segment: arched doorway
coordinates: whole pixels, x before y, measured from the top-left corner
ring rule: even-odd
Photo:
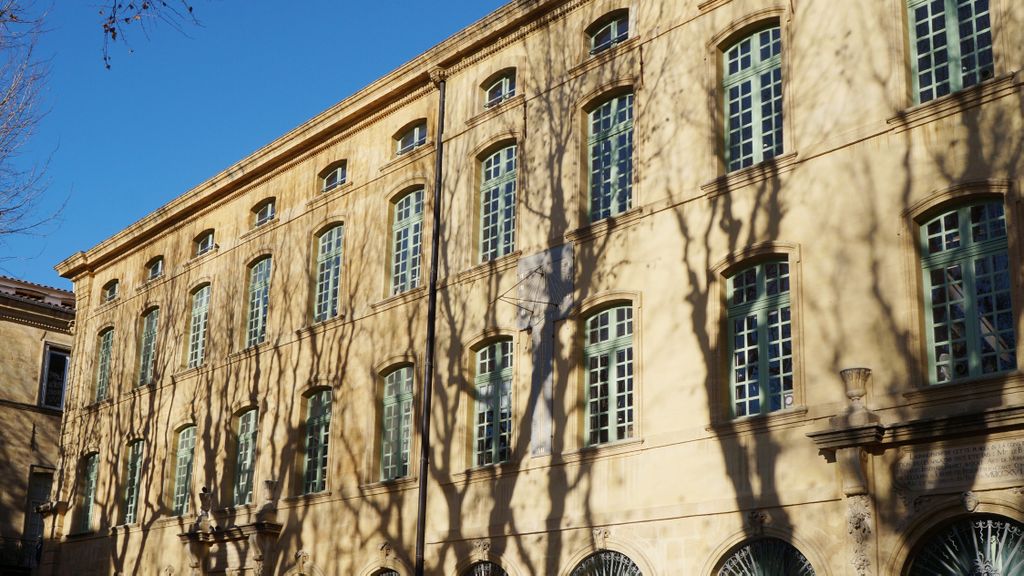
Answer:
[[[717,572],[717,576],[814,576],[815,572],[807,558],[794,546],[778,538],[762,538],[746,541],[736,548],[725,558]]]
[[[642,576],[640,569],[629,557],[619,552],[608,550],[603,550],[585,558],[572,572],[570,576]]]
[[[1024,576],[1024,524],[1004,517],[992,515],[959,518],[936,529],[926,535],[911,555],[904,572],[905,576]]]

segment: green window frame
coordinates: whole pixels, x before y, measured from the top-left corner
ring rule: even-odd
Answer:
[[[142,464],[143,440],[134,440],[127,445],[126,454],[125,483],[123,503],[124,507],[122,524],[134,524],[138,518],[138,506]]]
[[[955,207],[927,220],[920,228],[921,258],[930,384],[940,384],[961,381],[1014,370],[1017,366],[1016,340],[1007,232],[1003,203],[998,200],[972,203]]]
[[[427,124],[425,120],[410,127],[398,137],[396,139],[396,156],[400,156],[405,154],[426,143]]]
[[[423,226],[424,190],[420,188],[407,193],[395,202],[393,208],[391,274],[391,295],[397,295],[415,288],[419,286],[421,269],[421,250]]]
[[[256,455],[256,444],[258,429],[258,409],[250,409],[238,415],[235,470],[232,496],[234,506],[241,506],[252,502]]]
[[[495,106],[515,96],[516,92],[516,74],[515,70],[510,70],[489,84],[485,91],[485,97],[484,108],[487,109]]]
[[[110,327],[100,332],[98,337],[97,354],[97,365],[95,391],[94,401],[98,402],[106,399],[108,395],[111,375],[111,363],[114,333],[114,328]]]
[[[188,513],[190,508],[192,476],[193,472],[195,446],[196,440],[196,426],[192,425],[184,428],[178,433],[176,455],[172,511],[174,516],[182,516]]]
[[[267,256],[250,265],[248,296],[248,308],[246,332],[246,348],[264,343],[266,336],[272,262],[272,256]]]
[[[515,250],[516,221],[517,146],[513,144],[502,148],[487,156],[482,163],[480,245],[481,262],[491,261],[511,253]]]
[[[381,467],[381,481],[387,481],[402,478],[408,476],[411,441],[413,411],[413,365],[407,365],[392,370],[384,376],[384,389],[382,411]]]
[[[624,10],[613,14],[602,19],[596,27],[592,27],[592,31],[589,33],[590,47],[590,54],[596,54],[609,49],[615,45],[625,41],[629,36],[629,12]]]
[[[347,179],[347,160],[342,160],[332,165],[321,177],[322,183],[321,192],[325,193],[346,183]]]
[[[314,322],[321,322],[339,316],[339,297],[343,249],[344,229],[343,225],[337,224],[322,232],[317,239],[317,270],[316,293],[314,308]]]
[[[994,76],[994,61],[989,0],[908,0],[907,6],[915,103],[923,103],[977,84]]]
[[[193,292],[189,334],[187,368],[195,368],[201,366],[205,359],[208,320],[209,302],[211,290],[211,286],[207,284],[200,287]]]
[[[476,352],[474,443],[474,462],[476,466],[484,466],[509,461],[511,453],[512,411],[513,348],[511,339],[503,339],[485,346]]]
[[[322,390],[313,393],[307,399],[307,409],[305,447],[304,494],[311,494],[325,491],[327,487],[328,455],[332,403],[331,390]]]
[[[588,318],[585,324],[585,343],[584,348],[586,400],[586,429],[588,445],[597,445],[633,438],[635,421],[634,384],[633,311],[632,305],[621,305],[597,312]]]
[[[99,453],[93,453],[85,456],[81,469],[82,477],[82,488],[79,530],[83,532],[88,532],[92,530],[93,518],[95,507],[96,494],[98,483]]]
[[[155,378],[157,333],[159,321],[159,308],[152,308],[145,313],[142,320],[142,333],[140,339],[139,370],[137,386],[142,386],[152,384]]]
[[[634,94],[630,92],[609,98],[592,110],[588,115],[589,185],[589,221],[594,222],[623,213],[632,208],[634,101]]]
[[[790,408],[795,404],[793,338],[790,287],[790,268],[787,260],[777,259],[756,264],[738,271],[728,279],[728,331],[730,362],[730,392],[733,417],[746,417]]]
[[[783,111],[781,30],[779,26],[772,26],[756,32],[740,40],[727,49],[723,55],[724,78],[723,82],[724,104],[726,115],[725,146],[727,171],[732,172],[773,158],[783,153]]]

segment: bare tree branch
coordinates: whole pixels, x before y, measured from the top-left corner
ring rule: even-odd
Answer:
[[[103,59],[106,67],[110,68],[111,59],[110,52],[110,44],[119,41],[127,45],[127,33],[130,28],[137,27],[148,37],[148,29],[158,23],[167,25],[184,34],[186,25],[201,25],[194,14],[192,3],[188,0],[108,0],[107,7],[100,10],[104,38]]]

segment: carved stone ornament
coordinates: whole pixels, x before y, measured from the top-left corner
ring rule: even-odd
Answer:
[[[768,513],[762,510],[755,510],[750,511],[747,515],[746,519],[748,526],[758,534],[763,534],[765,526],[771,524],[771,518]]]
[[[429,71],[429,76],[432,83],[437,84],[446,79],[448,74],[446,69],[440,67],[436,67]]]
[[[869,548],[871,540],[872,526],[872,515],[870,498],[865,495],[857,495],[848,498],[847,529],[852,541],[852,552],[850,561],[857,576],[868,576],[871,572],[870,553]]]
[[[382,564],[388,564],[394,557],[394,551],[392,547],[389,542],[386,541],[381,543],[379,547],[379,551]]]
[[[975,512],[979,505],[979,500],[977,496],[974,492],[970,491],[966,491],[960,496],[966,511],[971,513]]]
[[[306,567],[307,564],[310,560],[310,553],[304,550],[300,550],[295,554],[296,566],[296,570],[295,574],[298,576],[307,576]]]
[[[594,528],[592,532],[595,549],[602,550],[607,548],[607,540],[610,535],[610,531],[606,528]]]
[[[473,542],[473,556],[475,560],[485,560],[489,555],[491,547],[491,542],[487,539],[478,539]]]
[[[161,571],[161,576],[175,576],[175,570],[173,566],[168,565]]]

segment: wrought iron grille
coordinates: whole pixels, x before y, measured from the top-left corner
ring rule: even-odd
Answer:
[[[773,538],[764,538],[746,543],[732,553],[718,571],[718,576],[814,576],[815,572],[809,562],[800,551],[787,542]]]
[[[933,535],[912,557],[907,576],[1024,576],[1024,525],[1007,519],[995,517],[961,519]]]
[[[640,569],[632,560],[623,554],[618,552],[605,550],[590,556],[581,562],[573,571],[571,576],[642,576]]]
[[[489,562],[480,562],[471,566],[464,576],[508,576],[506,572],[499,565]]]

